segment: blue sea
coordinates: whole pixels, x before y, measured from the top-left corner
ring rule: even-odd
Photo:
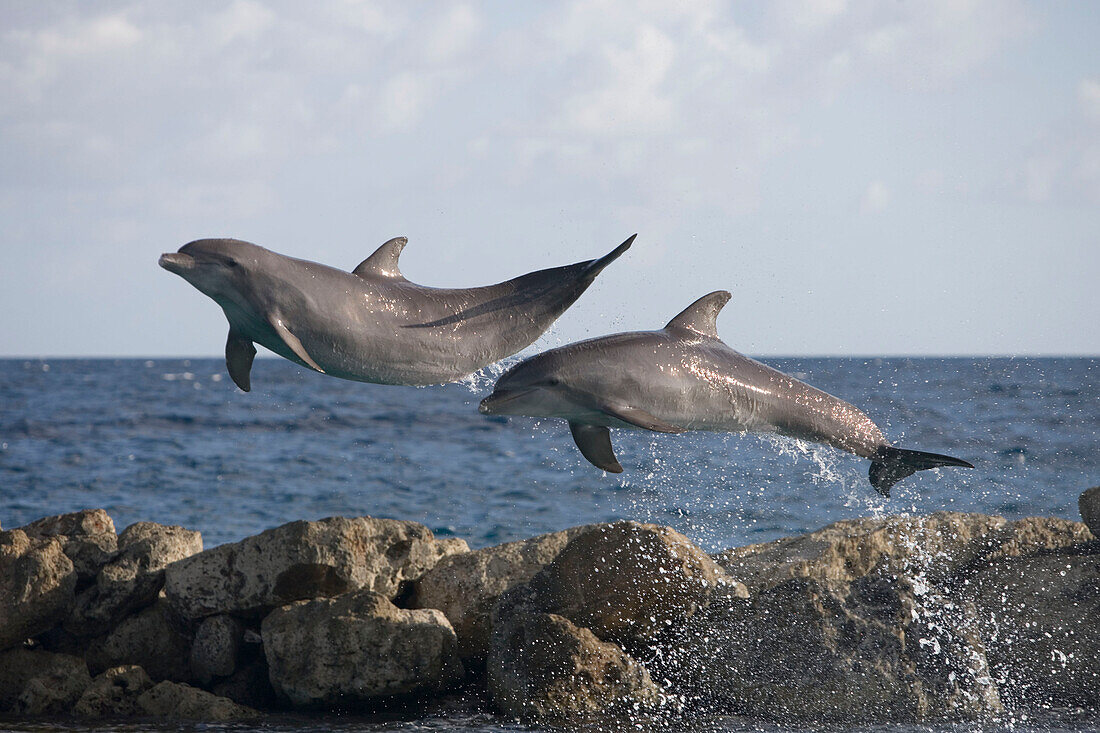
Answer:
[[[875,420],[895,445],[963,457],[977,468],[922,471],[895,486],[890,500],[878,496],[867,482],[867,461],[826,448],[773,437],[612,431],[624,474],[604,474],[581,458],[563,421],[480,416],[476,408],[502,367],[495,367],[458,384],[426,388],[401,388],[343,381],[312,373],[280,359],[257,359],[249,394],[232,384],[221,359],[0,359],[0,525],[10,529],[43,516],[93,507],[106,508],[119,530],[136,521],[153,521],[201,530],[206,547],[230,542],[292,520],[363,515],[416,520],[443,537],[463,537],[475,548],[586,523],[628,518],[673,526],[710,551],[813,530],[833,521],[872,514],[923,513],[944,509],[1000,514],[1010,518],[1048,514],[1077,520],[1079,492],[1100,482],[1100,358],[774,358],[765,362],[860,407]],[[473,712],[450,711],[426,723],[372,723],[363,730],[513,730],[476,706]],[[321,727],[345,729],[332,720]]]
[[[867,461],[828,448],[772,437],[696,433],[669,435],[635,431],[612,432],[624,474],[605,474],[582,459],[563,421],[480,416],[475,407],[494,382],[488,371],[456,385],[406,388],[343,381],[312,373],[280,359],[258,359],[253,370],[253,392],[244,394],[230,382],[221,359],[0,359],[0,526],[12,528],[42,516],[92,507],[106,508],[120,530],[136,520],[176,524],[201,531],[207,547],[236,540],[289,521],[339,515],[368,515],[421,521],[438,535],[463,537],[475,548],[591,522],[626,518],[672,525],[709,550],[774,539],[859,515],[947,509],[1001,514],[1012,519],[1036,514],[1076,518],[1078,493],[1100,482],[1100,358],[781,358],[767,363],[863,408],[896,445],[959,456],[977,467],[920,472],[895,486],[892,499],[880,498],[867,483]]]

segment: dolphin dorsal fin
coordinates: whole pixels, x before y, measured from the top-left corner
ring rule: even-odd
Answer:
[[[670,329],[682,328],[690,330],[702,335],[718,339],[716,320],[719,313],[732,297],[728,291],[715,291],[698,299],[670,321],[665,328]]]
[[[396,237],[383,244],[370,256],[359,264],[351,273],[360,277],[377,276],[395,279],[404,279],[399,268],[399,257],[407,242],[407,237]]]

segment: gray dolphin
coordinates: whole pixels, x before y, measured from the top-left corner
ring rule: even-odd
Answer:
[[[494,285],[464,289],[443,289],[420,286],[405,279],[398,268],[398,258],[407,241],[404,237],[389,240],[350,273],[324,265],[285,256],[250,243],[231,239],[199,239],[159,258],[159,266],[179,275],[221,305],[230,325],[225,355],[229,374],[242,391],[250,391],[250,372],[258,343],[287,359],[329,375],[351,380],[396,385],[425,385],[453,381],[528,347],[582,294],[604,268],[631,247],[635,234],[602,258],[534,272]]]
[[[718,338],[715,317],[732,296],[719,290],[697,300],[659,331],[622,333],[578,342],[535,355],[513,366],[499,378],[492,394],[478,406],[481,413],[566,418],[578,448],[588,461],[613,474],[623,471],[613,452],[608,428],[638,428],[674,434],[690,430],[772,433],[828,445],[871,460],[869,482],[885,497],[895,483],[918,470],[947,466],[973,467],[970,463],[949,456],[895,448],[886,441],[881,430],[860,409],[735,351]]]

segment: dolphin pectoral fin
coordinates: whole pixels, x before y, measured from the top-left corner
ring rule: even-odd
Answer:
[[[272,317],[269,322],[280,338],[293,353],[306,364],[315,370],[321,373],[325,373],[323,369],[312,359],[300,341],[287,327],[280,317]]]
[[[600,410],[610,416],[643,429],[665,433],[679,433],[686,432],[686,429],[668,423],[639,408],[623,405],[603,403],[599,405]]]
[[[255,346],[251,340],[231,328],[227,339],[225,352],[227,369],[234,383],[244,392],[250,392],[250,372],[256,352]]]
[[[570,421],[569,426],[576,444],[582,454],[589,462],[605,471],[612,473],[620,473],[624,470],[615,456],[610,439],[609,428],[602,426],[598,426]]]

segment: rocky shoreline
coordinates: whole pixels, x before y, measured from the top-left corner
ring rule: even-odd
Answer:
[[[1081,496],[1082,523],[1056,518],[1018,519],[946,512],[919,517],[865,518],[838,522],[815,532],[709,555],[671,528],[630,522],[589,525],[471,552],[463,540],[435,538],[426,527],[412,522],[364,517],[292,522],[238,542],[204,550],[199,532],[142,521],[118,533],[105,510],[90,510],[47,518],[0,533],[0,712],[6,720],[253,722],[289,712],[320,716],[335,710],[361,711],[435,699],[459,688],[485,698],[500,715],[553,726],[608,720],[667,723],[715,713],[765,722],[928,722],[1001,719],[1053,710],[1100,710],[1100,487]]]

